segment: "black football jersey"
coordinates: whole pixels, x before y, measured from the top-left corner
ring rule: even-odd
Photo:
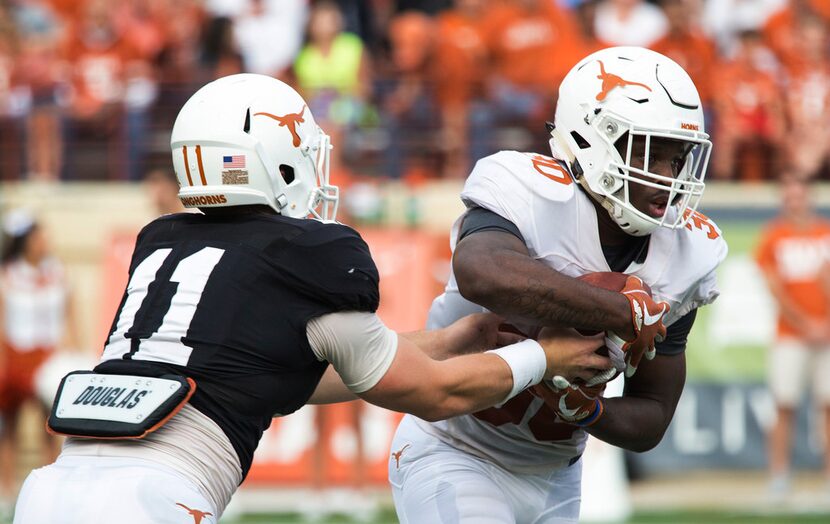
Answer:
[[[317,385],[328,363],[317,361],[306,338],[306,323],[313,318],[336,311],[376,311],[379,302],[378,273],[367,246],[356,231],[344,225],[272,215],[246,215],[222,216],[179,214],[159,218],[145,227],[138,236],[130,267],[130,280],[112,326],[97,372],[157,376],[172,372],[194,378],[198,388],[189,403],[219,424],[235,448],[246,476],[259,440],[275,415],[291,413],[305,404]]]

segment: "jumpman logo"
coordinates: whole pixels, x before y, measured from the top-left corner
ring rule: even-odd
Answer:
[[[650,92],[653,90],[648,86],[641,83],[628,81],[617,75],[609,73],[606,73],[603,62],[598,60],[600,67],[600,74],[596,77],[602,81],[601,91],[596,96],[596,100],[600,101],[604,100],[613,89],[619,87],[623,87],[629,85],[643,87]]]
[[[188,511],[188,512],[194,519],[194,524],[200,524],[203,518],[206,517],[212,516],[212,513],[208,512],[203,512],[198,510],[192,509],[183,504],[177,502],[176,505],[181,507]]]
[[[396,469],[399,469],[399,461],[403,453],[407,448],[411,446],[411,444],[406,444],[405,446],[398,451],[391,454],[394,459],[395,459],[396,465]]]
[[[293,147],[300,147],[301,140],[296,130],[296,125],[299,123],[304,123],[305,121],[303,117],[306,106],[305,104],[299,113],[292,113],[281,116],[274,115],[266,112],[259,112],[254,114],[255,116],[260,115],[266,116],[279,122],[279,127],[287,127],[290,132],[291,132],[293,140]]]

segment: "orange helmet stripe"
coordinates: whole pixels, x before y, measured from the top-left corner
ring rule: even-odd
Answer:
[[[201,181],[203,186],[207,185],[203,164],[201,152],[201,146],[197,144],[196,149],[197,162],[200,174]]]
[[[189,186],[193,186],[193,184],[189,166],[187,150],[187,146],[183,146],[183,153],[185,169],[188,182]]]

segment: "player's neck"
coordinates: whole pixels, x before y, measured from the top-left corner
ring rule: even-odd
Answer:
[[[601,205],[592,199],[591,200],[594,206],[597,218],[599,236],[601,245],[605,246],[622,245],[629,243],[635,238],[624,232]]]

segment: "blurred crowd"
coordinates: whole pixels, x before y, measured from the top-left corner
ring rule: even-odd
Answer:
[[[685,67],[697,84],[707,110],[707,126],[715,144],[709,179],[753,181],[776,179],[782,166],[810,177],[830,179],[828,121],[830,114],[830,2],[819,0],[288,0],[0,0],[0,180],[136,180],[152,169],[169,165],[169,131],[178,109],[194,90],[213,78],[239,72],[263,73],[286,80],[301,90],[318,122],[333,137],[335,180],[351,175],[398,178],[464,177],[475,159],[500,149],[547,150],[544,120],[552,120],[559,81],[576,61],[592,51],[610,45],[643,45],[668,55]]]

